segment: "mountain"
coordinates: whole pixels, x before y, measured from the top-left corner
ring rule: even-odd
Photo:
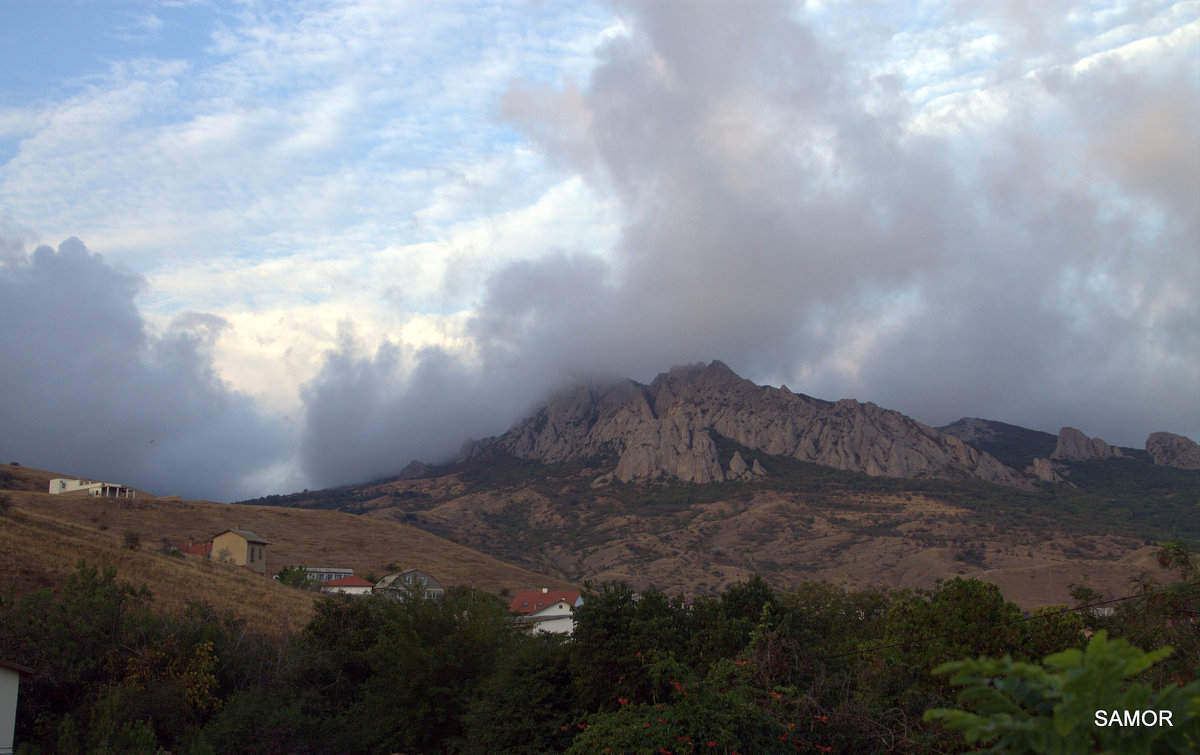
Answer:
[[[767,476],[770,472],[756,458],[745,458],[740,450],[722,456],[719,439],[727,439],[747,450],[875,476],[913,478],[974,479],[1017,487],[1029,487],[1028,480],[989,454],[900,413],[851,399],[830,402],[791,392],[787,387],[760,386],[740,377],[721,361],[675,367],[646,385],[627,379],[574,387],[558,394],[505,434],[465,444],[460,462],[499,451],[519,458],[555,463],[602,457],[611,461],[593,483],[673,480],[697,484]]]

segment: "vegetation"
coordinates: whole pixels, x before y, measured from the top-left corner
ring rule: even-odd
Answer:
[[[1122,752],[1194,749],[1200,742],[1200,654],[1189,618],[1199,605],[1195,555],[1175,543],[1160,549],[1160,558],[1178,579],[1163,588],[1145,579],[1111,616],[1080,606],[1024,617],[993,585],[959,578],[927,591],[851,590],[813,582],[780,594],[757,576],[716,595],[691,601],[611,583],[587,589],[572,639],[522,634],[501,600],[459,587],[441,599],[338,596],[319,600],[307,626],[284,637],[254,633],[244,622],[198,602],[172,617],[154,613],[150,591],[118,580],[115,570],[79,563],[63,591],[0,597],[0,655],[36,670],[22,685],[17,725],[19,752],[271,753],[480,752],[952,752],[980,743],[1008,750],[1105,747]],[[1093,715],[1127,706],[1172,713],[1170,731],[1099,731]],[[1172,652],[1140,639],[1179,641]],[[1076,595],[1104,602],[1081,585]]]
[[[1156,692],[1145,682],[1128,683],[1173,652],[1169,646],[1147,653],[1121,639],[1110,641],[1103,630],[1096,633],[1084,650],[1073,648],[1047,656],[1042,664],[1015,662],[1008,655],[999,660],[984,658],[947,663],[934,670],[939,674],[952,674],[951,683],[964,688],[958,697],[960,703],[979,712],[942,708],[930,709],[925,720],[941,720],[950,728],[962,731],[968,743],[993,743],[993,752],[1091,752],[1136,753],[1195,751],[1200,744],[1200,682],[1194,681],[1181,688],[1172,682]]]

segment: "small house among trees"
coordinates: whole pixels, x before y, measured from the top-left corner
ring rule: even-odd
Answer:
[[[375,584],[354,574],[325,582],[320,587],[321,592],[327,594],[366,595],[373,591]]]
[[[545,587],[539,590],[523,590],[514,598],[510,605],[510,612],[519,614],[517,621],[528,626],[531,634],[552,633],[571,635],[574,628],[574,620],[572,616],[574,609],[584,604],[579,590],[551,590]]]
[[[310,567],[306,566],[302,567],[308,579],[311,583],[322,585],[334,580],[338,580],[347,577],[352,576],[354,572],[353,568],[327,567]]]
[[[431,575],[415,568],[411,568],[406,570],[386,575],[375,584],[375,591],[393,591],[395,595],[400,595],[409,590],[421,590],[425,596],[434,599],[440,599],[444,594],[445,590],[438,580]]]

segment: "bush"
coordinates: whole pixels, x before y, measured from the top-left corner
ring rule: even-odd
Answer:
[[[131,530],[126,530],[123,535],[122,542],[124,548],[133,551],[139,550],[141,545],[141,539],[139,534]]]
[[[1150,686],[1142,682],[1129,684],[1129,680],[1173,653],[1169,646],[1147,653],[1121,639],[1109,641],[1103,630],[1096,633],[1084,651],[1074,648],[1047,656],[1041,664],[1016,662],[1007,656],[1000,660],[985,658],[947,663],[935,669],[934,674],[953,674],[951,684],[965,688],[958,695],[959,704],[979,712],[945,708],[932,709],[925,713],[925,721],[940,720],[949,728],[962,731],[968,744],[994,742],[993,751],[1045,752],[1110,752],[1133,753],[1200,751],[1200,681],[1181,687],[1168,683],[1153,699]],[[1139,726],[1108,725],[1114,711],[1139,711],[1171,712],[1171,725]]]

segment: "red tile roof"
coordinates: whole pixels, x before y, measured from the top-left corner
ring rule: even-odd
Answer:
[[[323,587],[374,587],[374,583],[354,575],[345,577],[321,583]]]
[[[207,558],[211,558],[212,542],[208,542],[190,545],[179,543],[173,543],[180,552],[187,555],[192,555]]]
[[[530,589],[521,591],[513,600],[510,605],[510,612],[525,614],[530,614],[556,603],[560,600],[565,600],[569,605],[575,606],[580,597],[580,592],[576,590],[550,590],[546,591]]]

